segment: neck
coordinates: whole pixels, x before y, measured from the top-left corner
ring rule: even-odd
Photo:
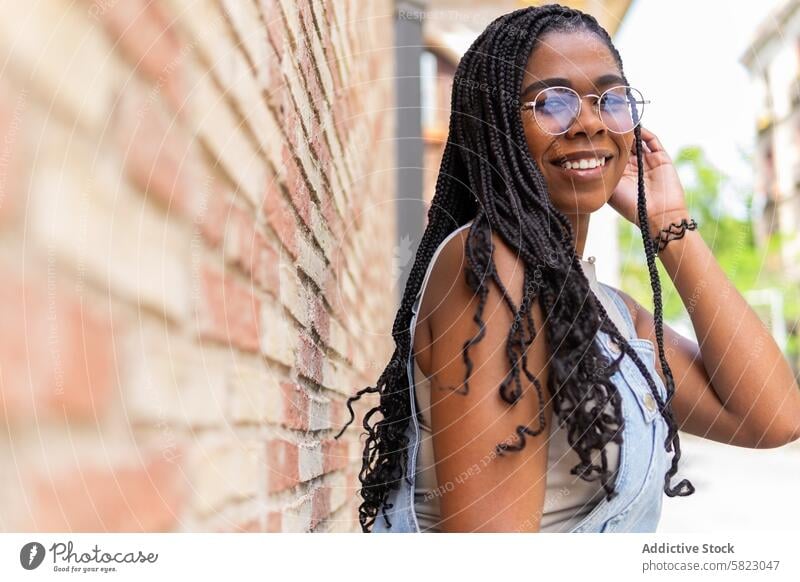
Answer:
[[[583,258],[585,245],[588,232],[589,222],[591,214],[566,214],[566,216],[570,222],[572,227],[575,239],[573,241],[576,253],[579,257]]]

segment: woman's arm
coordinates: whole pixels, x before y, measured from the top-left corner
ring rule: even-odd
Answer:
[[[687,231],[683,238],[670,241],[658,255],[690,315],[698,343],[692,342],[664,324],[664,348],[676,385],[673,409],[680,428],[690,433],[730,444],[754,448],[772,448],[800,439],[800,393],[791,368],[768,330],[724,273],[698,231]],[[626,295],[626,301],[632,302],[638,335],[656,342],[653,315]],[[662,373],[659,359],[656,354],[657,369]]]
[[[726,443],[756,448],[768,448],[782,445],[800,438],[800,393],[790,368],[768,331],[726,276],[698,232],[688,230],[683,238],[671,241],[658,254],[690,314],[699,345],[683,337],[664,325],[664,347],[676,386],[673,407],[679,425],[688,432]],[[668,225],[689,217],[684,190],[671,158],[653,132],[641,126],[643,170],[649,224],[652,237]],[[638,226],[638,163],[634,143],[626,168],[608,203],[626,218]],[[638,335],[656,342],[652,315],[636,303],[635,308]],[[655,358],[660,372],[660,360]]]
[[[430,317],[432,338],[430,363],[431,375],[431,418],[438,484],[441,497],[441,532],[487,532],[538,531],[543,509],[546,479],[549,429],[552,407],[547,388],[547,349],[544,333],[538,333],[528,352],[528,368],[540,381],[545,399],[546,428],[536,437],[527,436],[525,449],[498,456],[494,449],[500,442],[515,443],[519,440],[515,430],[518,425],[528,425],[535,431],[539,426],[539,400],[534,385],[521,373],[523,398],[513,407],[499,397],[499,386],[509,369],[505,347],[512,317],[497,288],[491,284],[483,315],[486,327],[485,337],[470,348],[469,355],[473,365],[468,392],[464,394],[465,365],[461,347],[479,331],[474,318],[478,300],[464,280],[464,243],[467,234],[466,230],[447,243],[434,267],[425,300],[436,306]],[[494,257],[499,274],[515,304],[521,302],[523,281],[523,262],[494,234]],[[538,303],[531,312],[538,327],[544,322]]]

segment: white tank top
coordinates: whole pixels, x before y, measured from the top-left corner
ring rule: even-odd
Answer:
[[[546,533],[567,532],[590,512],[605,494],[600,479],[588,482],[570,473],[570,469],[579,463],[580,459],[567,441],[567,430],[558,426],[558,420],[554,412],[549,422],[548,465],[543,513],[540,523],[540,531]],[[420,450],[417,465],[415,496],[415,510],[421,531],[437,532],[440,515],[440,498],[437,492],[437,482],[430,419],[430,382],[414,360],[415,395],[421,418],[420,427]],[[634,333],[612,300],[598,283],[595,272],[594,257],[580,261],[592,289],[621,333],[628,337]],[[468,223],[447,236],[433,255],[421,289],[420,306],[426,285],[436,259],[447,242],[459,231],[469,227]],[[611,442],[606,450],[609,471],[614,471],[618,467],[619,455],[619,445]],[[600,464],[600,452],[596,451],[592,458],[594,463]]]

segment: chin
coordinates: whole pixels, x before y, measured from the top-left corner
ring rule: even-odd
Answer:
[[[594,191],[588,192],[575,191],[551,193],[551,198],[555,207],[565,214],[587,214],[595,212],[604,206],[611,196],[602,189],[597,189]]]

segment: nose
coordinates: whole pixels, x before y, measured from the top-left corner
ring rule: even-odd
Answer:
[[[604,132],[605,128],[604,124],[599,114],[599,106],[598,102],[599,96],[588,94],[582,98],[579,114],[565,135],[572,137],[582,134],[591,137],[599,132]]]

